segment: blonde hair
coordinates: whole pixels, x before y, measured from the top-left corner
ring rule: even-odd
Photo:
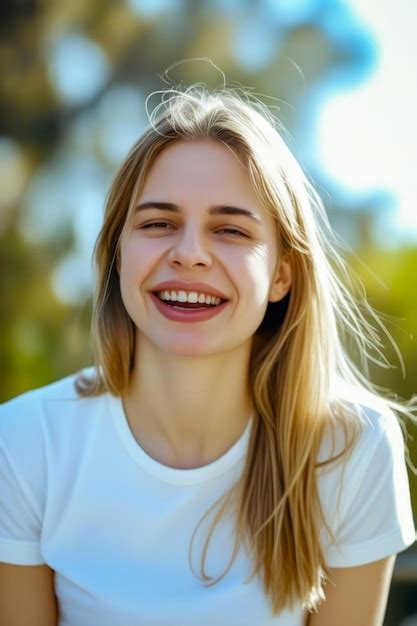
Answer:
[[[265,317],[255,336],[250,365],[250,377],[255,413],[245,466],[241,477],[233,490],[236,527],[235,555],[239,545],[246,541],[253,557],[253,575],[260,574],[274,614],[298,604],[313,610],[324,596],[323,585],[329,573],[320,539],[320,531],[324,526],[335,541],[323,513],[317,487],[317,471],[320,466],[346,458],[360,431],[360,411],[338,398],[333,392],[338,379],[373,392],[373,387],[351,360],[343,346],[345,336],[351,336],[358,344],[365,368],[374,348],[383,359],[378,333],[364,315],[351,288],[344,285],[349,278],[339,241],[332,230],[320,199],[281,137],[279,123],[264,104],[241,88],[224,87],[209,91],[202,83],[186,87],[171,87],[159,92],[161,100],[150,115],[150,126],[133,147],[117,174],[109,192],[104,222],[95,247],[97,278],[92,325],[92,335],[95,359],[95,375],[91,378],[80,376],[77,382],[78,393],[87,396],[109,392],[120,396],[127,388],[134,360],[134,326],[122,303],[117,266],[121,232],[130,214],[132,197],[139,192],[156,157],[169,143],[179,140],[195,141],[209,139],[220,142],[232,150],[246,167],[252,184],[266,210],[276,219],[279,253],[288,256],[291,261],[293,280],[290,292],[281,302],[269,304]],[[318,462],[320,446],[326,431],[338,425],[345,432],[344,447],[330,458]],[[410,416],[410,412],[399,402],[386,399],[385,406]],[[202,579],[210,584],[217,581],[204,574],[204,562],[212,527],[201,559]],[[230,500],[225,499],[215,521],[219,520]],[[371,309],[367,307],[380,327],[385,328]]]

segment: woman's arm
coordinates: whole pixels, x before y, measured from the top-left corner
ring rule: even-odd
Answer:
[[[318,612],[310,615],[308,626],[363,626],[382,626],[384,618],[395,559],[395,555],[372,563],[360,566],[345,568],[335,568],[331,570],[330,577],[325,587],[326,599],[318,608]]]
[[[2,626],[58,626],[58,608],[54,588],[54,571],[45,565],[31,566],[12,565],[0,562],[0,621]]]

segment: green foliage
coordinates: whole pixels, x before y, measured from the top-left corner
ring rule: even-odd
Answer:
[[[403,247],[392,251],[370,244],[358,251],[358,256],[349,260],[362,283],[369,303],[379,315],[391,339],[380,330],[379,334],[389,366],[381,367],[375,364],[370,367],[371,379],[389,396],[391,392],[401,400],[409,400],[414,394],[417,401],[417,302],[414,288],[417,265],[417,247]],[[417,467],[417,427],[409,420],[406,424],[409,436],[408,445],[413,465]],[[417,476],[410,471],[410,478],[413,506],[413,510],[417,513]]]
[[[64,305],[58,301],[51,288],[51,274],[58,257],[72,243],[63,241],[58,245],[32,245],[22,239],[16,228],[16,224],[11,224],[7,230],[3,232],[0,241],[0,276],[3,296],[0,306],[0,325],[2,329],[0,336],[0,350],[2,357],[0,363],[0,402],[29,389],[46,384],[89,363],[88,339],[89,319],[89,304],[78,310]]]

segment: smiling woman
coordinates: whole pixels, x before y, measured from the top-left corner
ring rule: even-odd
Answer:
[[[179,140],[171,143],[156,158],[149,171],[143,188],[133,194],[130,211],[121,235],[119,251],[119,269],[121,296],[126,310],[140,332],[136,333],[135,370],[140,371],[139,359],[148,364],[156,358],[147,352],[154,345],[164,352],[193,356],[214,356],[219,352],[218,361],[223,363],[227,352],[230,372],[235,370],[232,359],[249,359],[253,334],[262,322],[268,302],[283,298],[290,286],[291,275],[289,262],[281,258],[279,264],[273,217],[264,208],[247,177],[247,170],[224,145],[211,139],[194,141]],[[205,304],[190,311],[187,294],[200,294],[221,297],[223,301],[208,311]],[[154,296],[159,288],[156,283],[165,282],[165,288],[176,289],[170,281],[181,279],[175,307]],[[177,438],[183,441],[191,423],[196,423],[193,407],[182,406],[177,408],[184,424]],[[199,407],[201,426],[209,420],[208,407],[203,413]],[[184,323],[211,320],[204,326]],[[201,286],[194,285],[193,278],[205,279]],[[207,360],[200,375],[206,375]],[[183,322],[178,326],[165,320]],[[145,384],[144,378],[138,375],[138,380]],[[179,305],[180,298],[186,306]]]
[[[150,118],[150,125],[124,161],[110,189],[104,222],[95,247],[97,278],[92,327],[95,367],[10,401],[0,409],[0,606],[13,624],[45,623],[66,626],[108,625],[203,626],[226,624],[233,626],[376,626],[382,624],[395,555],[415,539],[399,414],[412,417],[413,406],[381,398],[349,359],[341,339],[348,331],[366,357],[370,346],[378,350],[377,334],[338,275],[346,269],[319,198],[283,141],[267,108],[247,93],[226,88],[211,91],[200,85],[166,90]],[[46,592],[34,598],[34,578]]]

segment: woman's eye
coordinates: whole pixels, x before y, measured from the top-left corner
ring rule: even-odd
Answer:
[[[151,229],[151,230],[155,227],[158,229],[162,227],[162,229],[167,229],[164,227],[168,226],[171,227],[172,225],[166,222],[152,222],[154,223],[150,223],[142,225],[140,228],[145,229]]]
[[[228,234],[231,234],[239,236],[247,237],[247,235],[241,231],[236,229],[229,228],[220,229],[222,230],[218,232],[224,232]]]

